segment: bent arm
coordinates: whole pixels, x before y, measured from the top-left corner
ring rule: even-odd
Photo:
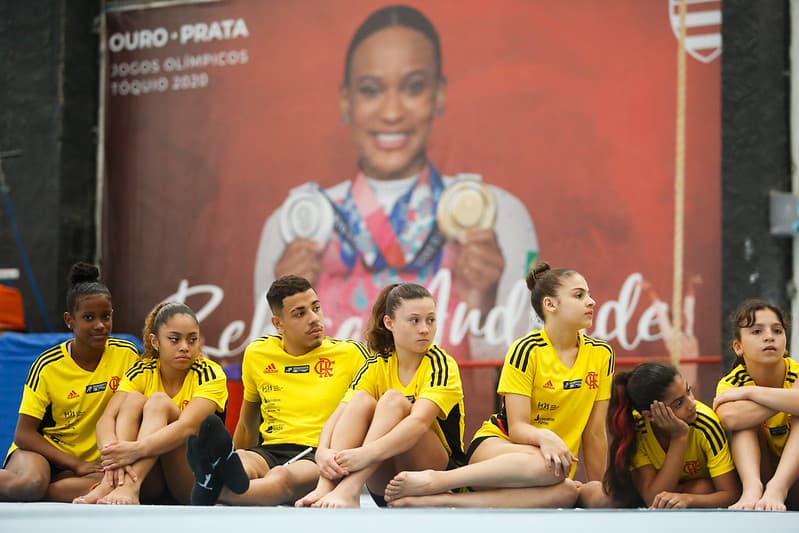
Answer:
[[[728,397],[736,394],[738,400],[747,400],[755,403],[762,407],[774,412],[786,412],[794,415],[799,414],[799,388],[793,387],[789,389],[757,386],[750,386],[734,389],[730,389],[720,394],[717,398],[717,403],[722,402]]]
[[[238,422],[234,432],[233,440],[235,448],[240,449],[250,448],[258,445],[260,440],[259,426],[261,421],[260,416],[260,404],[257,402],[250,402],[244,399],[241,406]]]
[[[514,394],[505,394],[504,399],[508,420],[508,433],[512,442],[522,444],[540,446],[542,430],[533,426],[530,422],[530,398],[522,395]]]
[[[756,427],[760,425],[773,415],[777,413],[777,411],[764,406],[749,400],[740,400],[721,404],[716,408],[716,412],[724,427],[729,431],[737,431]]]
[[[732,471],[712,479],[711,478],[715,491],[705,494],[691,494],[687,495],[688,501],[688,507],[697,508],[725,508],[737,501],[740,496],[741,491],[738,477],[735,471]]]
[[[641,497],[647,506],[651,506],[656,496],[663,491],[677,492],[683,460],[688,440],[688,433],[679,435],[671,437],[664,462],[660,470],[656,470],[653,465],[647,465],[633,471],[633,481]]]
[[[43,456],[52,464],[71,471],[77,472],[84,463],[81,459],[58,449],[49,442],[37,431],[41,420],[28,415],[20,414],[18,420],[14,436],[14,441],[19,449],[35,452]]]

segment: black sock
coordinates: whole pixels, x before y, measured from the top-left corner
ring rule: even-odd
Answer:
[[[209,460],[204,457],[198,446],[198,437],[194,435],[189,435],[187,443],[187,459],[195,478],[195,483],[192,489],[190,500],[191,505],[214,505],[218,499],[222,486],[222,480],[215,474],[214,469]]]
[[[240,459],[234,448],[231,436],[221,419],[216,414],[210,414],[201,424],[198,439],[198,444],[203,455],[207,457],[214,471],[214,475],[218,475],[222,483],[235,493],[240,494],[246,491],[249,487],[249,477],[244,469]]]

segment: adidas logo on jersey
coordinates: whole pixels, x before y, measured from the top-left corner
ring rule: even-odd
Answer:
[[[271,373],[277,373],[278,371],[276,365],[272,362],[264,369],[264,373],[270,374]]]
[[[75,399],[79,397],[78,393],[73,389],[68,395],[67,398],[69,400]]]
[[[547,380],[547,381],[543,386],[543,388],[548,389],[554,389],[554,386],[551,380]]]

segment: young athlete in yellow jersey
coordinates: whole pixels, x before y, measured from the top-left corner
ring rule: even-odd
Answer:
[[[358,374],[342,402],[323,430],[317,454],[321,473],[316,489],[297,502],[296,506],[333,507],[359,507],[361,487],[365,484],[379,506],[387,505],[382,495],[389,480],[399,471],[407,468],[444,470],[464,463],[463,444],[463,394],[457,363],[439,347],[432,343],[436,333],[436,305],[429,291],[418,284],[404,283],[391,285],[383,289],[373,306],[366,335],[370,350],[375,354]]]
[[[24,388],[14,440],[0,474],[0,501],[27,501],[46,500],[67,502],[84,493],[103,476],[95,434],[97,421],[117,388],[124,373],[138,358],[138,350],[132,342],[110,337],[112,322],[112,299],[108,288],[99,281],[99,270],[93,265],[78,263],[71,268],[69,277],[70,285],[66,300],[65,324],[75,334],[73,338],[45,351],[32,364]]]
[[[612,463],[606,474],[603,485],[610,498],[604,505],[627,507],[647,506],[653,508],[715,508],[728,506],[740,496],[740,488],[725,431],[715,413],[703,403],[696,401],[690,386],[672,365],[653,362],[639,365],[630,371],[616,374],[607,425],[611,436],[610,455]]]
[[[799,431],[792,427],[792,417],[799,415],[799,363],[786,354],[786,325],[782,312],[778,307],[763,300],[746,300],[732,315],[731,324],[734,335],[733,348],[738,356],[738,365],[718,382],[714,407],[725,427],[732,432],[731,443],[733,458],[743,485],[742,497],[729,508],[778,511],[799,510]]]
[[[224,417],[228,396],[225,375],[220,365],[201,356],[199,323],[193,310],[183,303],[169,302],[157,305],[146,318],[142,335],[145,347],[144,356],[125,373],[118,391],[107,407],[97,426],[97,440],[105,473],[103,480],[86,495],[76,499],[74,503],[138,504],[141,497],[146,501],[172,501],[188,503],[194,480],[186,459],[185,444],[188,436],[198,432],[201,423],[208,415]]]
[[[571,479],[579,450],[582,445],[587,477],[597,484],[605,470],[607,447],[605,420],[614,367],[614,352],[607,343],[586,336],[580,331],[591,326],[595,303],[591,296],[585,278],[572,269],[551,269],[547,263],[541,263],[526,277],[533,308],[544,321],[544,329],[534,331],[515,341],[507,353],[498,388],[503,400],[502,409],[478,429],[468,451],[469,465],[449,471],[400,472],[385,488],[385,498],[391,506],[514,507],[565,507],[573,505],[578,495],[578,486]],[[449,491],[469,486],[473,491],[453,493]]]
[[[275,505],[292,503],[316,484],[319,474],[314,455],[323,425],[336,408],[358,370],[366,360],[366,348],[355,341],[342,341],[324,336],[324,317],[318,296],[307,280],[290,274],[273,282],[266,296],[273,315],[272,323],[280,334],[256,339],[246,348],[242,364],[243,399],[239,420],[232,440],[220,420],[211,417],[204,422],[197,438],[189,441],[188,456],[196,481],[192,496],[192,504],[209,505],[218,501],[231,505]]]

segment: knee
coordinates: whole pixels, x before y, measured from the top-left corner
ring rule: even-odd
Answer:
[[[14,501],[28,502],[39,501],[44,499],[50,483],[49,464],[46,469],[32,468],[22,473],[16,472],[12,480],[8,483],[6,493],[10,496],[9,500]]]
[[[49,480],[38,475],[33,477],[26,477],[17,483],[12,485],[11,493],[15,495],[14,500],[26,502],[42,501],[45,497],[49,484]]]
[[[357,391],[352,396],[349,403],[349,409],[357,410],[363,413],[366,417],[371,418],[374,412],[377,402],[371,395],[364,391]]]
[[[389,409],[399,411],[403,416],[407,416],[411,412],[412,405],[402,392],[396,389],[390,389],[383,394],[377,404],[377,409]]]
[[[276,489],[281,494],[290,494],[292,491],[293,483],[291,474],[288,468],[282,467],[270,469],[267,476],[269,481]]]
[[[164,393],[160,392],[156,392],[146,399],[143,411],[145,416],[156,416],[166,414],[170,420],[178,411],[177,407],[170,397]]]
[[[120,408],[120,412],[130,413],[131,412],[135,412],[140,413],[142,410],[147,400],[145,396],[139,392],[127,392]]]

